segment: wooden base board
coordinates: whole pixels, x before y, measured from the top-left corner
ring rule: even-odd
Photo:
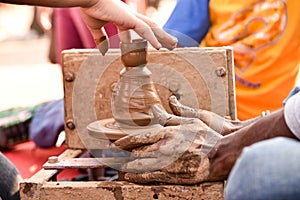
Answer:
[[[160,199],[158,200],[181,199],[195,199],[216,200],[223,199],[223,182],[211,183],[204,183],[197,185],[192,186],[172,185],[139,185],[131,183],[125,182],[94,182],[48,182],[43,185],[40,190],[39,200],[40,199],[46,200],[55,199],[74,200],[79,199],[95,199],[118,200],[137,200],[135,199],[143,200]]]
[[[161,200],[172,199],[192,199],[219,200],[223,199],[224,183],[222,182],[207,182],[195,185],[147,185],[135,184],[124,181],[114,181],[110,182],[104,181],[95,181],[77,182],[73,181],[59,182],[55,180],[55,176],[61,171],[57,169],[42,169],[32,177],[23,181],[20,185],[20,194],[22,200],[50,200],[54,199],[56,200],[60,199],[69,200],[83,200],[81,199],[90,200],[98,199],[115,200],[135,200],[137,199],[142,200],[157,199]],[[58,157],[58,160],[75,158],[82,153],[82,150],[76,150],[68,149]]]

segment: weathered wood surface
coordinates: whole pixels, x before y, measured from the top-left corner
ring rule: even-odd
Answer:
[[[22,200],[28,200],[26,199],[34,200],[41,199],[40,196],[40,190],[44,183],[45,183],[54,178],[61,171],[56,169],[50,170],[48,170],[42,169],[28,179],[23,180],[20,184],[20,195]],[[62,159],[61,160],[70,158],[74,158],[78,156],[84,152],[81,150],[76,150],[68,149],[58,156],[58,159]]]
[[[40,199],[45,200],[61,199],[68,200],[90,199],[121,200],[152,200],[150,199],[168,200],[172,199],[177,200],[219,200],[223,199],[223,182],[206,183],[190,186],[168,185],[139,185],[126,182],[97,182],[91,181],[89,182],[46,182],[40,189]]]
[[[102,181],[72,182],[68,181],[64,182],[58,182],[54,180],[51,181],[56,174],[61,171],[57,169],[42,169],[32,177],[23,181],[20,185],[20,194],[22,200],[51,200],[55,199],[74,200],[88,199],[92,200],[96,199],[119,200],[133,200],[140,199],[138,200],[160,199],[158,200],[176,199],[180,200],[182,199],[197,200],[201,199],[206,200],[219,200],[223,199],[223,193],[224,187],[223,182],[208,182],[195,185],[143,185],[130,183],[123,181],[116,181],[108,182]],[[75,159],[83,152],[80,150],[76,150],[68,149],[58,157],[58,160],[64,161]],[[93,162],[96,160],[88,159],[86,161]]]
[[[72,168],[84,169],[89,168],[106,168],[108,167],[121,168],[119,167],[130,159],[126,158],[65,158],[67,159],[58,160],[58,162],[54,163],[50,163],[48,162],[43,165],[44,170],[45,169],[59,169],[57,170]]]
[[[148,68],[152,71],[152,78],[164,106],[168,112],[172,112],[168,104],[168,97],[172,94],[177,96],[182,104],[192,107],[210,110],[224,116],[229,116],[234,119],[236,118],[236,110],[233,61],[232,49],[229,47],[219,47],[215,48],[179,48],[172,51],[162,50],[149,50]],[[67,146],[70,148],[86,148],[91,149],[95,148],[104,149],[108,147],[109,143],[107,140],[95,140],[86,133],[86,126],[92,122],[98,120],[112,117],[111,102],[112,90],[120,78],[119,73],[123,67],[120,57],[120,52],[116,50],[108,52],[104,57],[96,50],[68,50],[63,52],[63,67],[64,81],[65,103],[65,125]]]
[[[76,159],[83,151],[73,149],[106,149],[110,145],[110,140],[90,138],[85,127],[93,121],[112,117],[111,106],[112,90],[119,79],[119,73],[123,66],[120,59],[120,52],[116,50],[109,51],[104,58],[97,50],[68,50],[63,52],[63,63],[65,120],[66,140],[68,150],[59,156],[56,169],[42,169],[32,177],[23,181],[20,185],[21,200],[58,199],[74,200],[81,199],[110,199],[114,200],[145,199],[197,199],[214,200],[223,199],[223,193],[224,187],[223,182],[205,183],[190,186],[178,185],[139,185],[126,182],[105,182],[99,181],[77,182],[55,182],[55,175],[60,172],[62,168],[72,167],[76,168],[85,167],[92,168],[95,164],[93,160],[86,160],[85,166],[79,165],[81,161]],[[234,79],[233,55],[231,47],[219,47],[217,48],[182,48],[171,51],[163,50],[149,50],[149,68],[158,93],[167,111],[171,112],[167,100],[172,93],[177,96],[182,104],[192,107],[209,110],[221,115],[236,118],[235,86]],[[60,163],[60,161],[72,159],[71,163]],[[98,163],[98,167],[105,167]],[[51,165],[46,164],[45,168]]]

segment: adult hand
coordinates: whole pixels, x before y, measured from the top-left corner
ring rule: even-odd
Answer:
[[[154,48],[158,49],[162,47],[166,48],[171,49],[175,48],[177,44],[177,39],[171,36],[164,31],[155,24],[153,20],[134,11],[126,4],[119,0],[92,0],[85,7],[81,8],[82,13],[82,17],[85,22],[89,28],[96,42],[102,42],[102,39],[105,34],[102,28],[107,22],[112,22],[118,27],[120,34],[120,38],[122,42],[130,42],[130,35],[126,32],[131,29],[132,29],[143,38],[149,41]]]
[[[197,118],[204,122],[205,124],[214,130],[222,135],[226,135],[236,131],[253,123],[259,119],[260,117],[255,118],[244,121],[234,120],[229,119],[221,116],[215,113],[205,110],[192,108],[181,104],[174,95],[169,98],[169,104],[171,109],[175,115],[185,117],[193,118]]]
[[[239,156],[244,148],[258,142],[269,139],[277,137],[286,137],[290,138],[297,139],[296,137],[290,130],[286,123],[283,108],[273,112],[264,117],[260,117],[259,119],[252,123],[232,133],[225,136],[218,140],[216,144],[208,154],[208,157],[210,161],[210,171],[209,180],[219,180],[226,179]]]
[[[132,134],[118,140],[112,144],[112,149],[121,149],[131,151],[131,161],[123,165],[121,170],[125,172],[125,180],[138,183],[146,183],[157,182],[177,184],[194,184],[208,180],[209,174],[210,162],[208,159],[207,154],[222,136],[211,129],[198,119],[191,119],[187,120],[184,120],[184,123],[174,126],[161,126],[160,130],[146,130],[141,133]]]
[[[154,21],[149,18],[134,11],[126,4],[119,0],[91,0],[87,1],[83,0],[66,0],[62,1],[46,0],[41,1],[39,0],[2,0],[0,1],[5,3],[20,4],[24,4],[29,5],[53,7],[81,7],[82,17],[92,34],[97,45],[101,44],[100,50],[103,54],[107,51],[108,45],[107,47],[108,42],[105,37],[106,35],[103,30],[103,26],[108,22],[113,22],[118,28],[120,33],[120,38],[122,42],[128,42],[131,40],[130,35],[128,31],[132,29],[143,38],[149,41],[154,48],[158,49],[164,47],[170,49],[174,49],[177,45],[177,39],[176,39],[161,29],[157,25]]]

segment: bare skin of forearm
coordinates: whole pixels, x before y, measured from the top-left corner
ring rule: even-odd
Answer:
[[[284,117],[284,113],[283,108],[279,110],[268,115],[258,120],[254,123],[239,130],[233,133],[223,137],[216,145],[212,151],[208,155],[210,159],[211,163],[210,173],[211,175],[210,180],[222,180],[226,179],[233,166],[237,159],[240,155],[244,147],[246,147],[257,142],[281,136],[296,139],[296,138],[289,129],[286,124]]]
[[[96,1],[94,0],[86,0],[88,1],[82,0],[1,0],[1,2],[6,3],[12,4],[27,5],[43,6],[50,7],[88,7],[96,3]]]

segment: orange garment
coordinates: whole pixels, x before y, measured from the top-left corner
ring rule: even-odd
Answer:
[[[300,0],[295,0],[210,0],[210,11],[211,27],[203,43],[206,46],[224,46],[228,45],[232,46],[234,50],[234,54],[236,81],[236,90],[238,118],[242,120],[254,117],[260,115],[262,111],[269,110],[274,110],[280,108],[284,99],[295,85],[297,74],[299,70],[300,47]]]

